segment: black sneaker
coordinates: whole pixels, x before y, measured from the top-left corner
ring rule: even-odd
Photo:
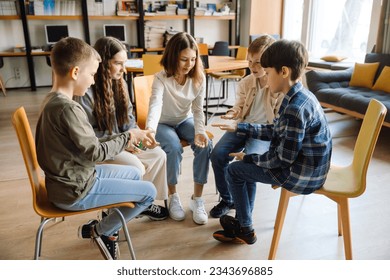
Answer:
[[[95,225],[99,222],[96,220],[89,220],[87,224],[81,225],[78,230],[78,237],[82,239],[89,239],[93,238],[98,237],[97,233],[94,230]]]
[[[79,238],[84,239],[91,239],[97,244],[99,249],[103,256],[107,260],[114,260],[118,259],[119,254],[118,237],[116,236],[103,236],[105,235],[98,236],[95,230],[95,225],[99,222],[96,220],[91,220],[86,224],[79,226],[78,234]]]
[[[237,219],[230,216],[225,215],[220,218],[220,222],[224,230],[220,230],[213,233],[213,237],[217,240],[221,242],[227,242],[239,244],[248,244],[250,245],[256,243],[257,239],[254,229],[248,232],[244,232]]]
[[[149,207],[139,215],[136,217],[139,218],[145,216],[149,217],[149,219],[156,221],[163,220],[167,219],[169,215],[167,208],[158,205],[152,204]]]
[[[224,215],[225,215],[232,209],[234,209],[234,205],[233,203],[231,204],[226,203],[223,199],[219,203],[210,210],[210,216],[214,218],[219,218]]]
[[[119,256],[119,251],[118,238],[114,236],[108,236],[102,235],[99,237],[95,238],[95,242],[96,242],[103,256],[106,260],[117,260]]]

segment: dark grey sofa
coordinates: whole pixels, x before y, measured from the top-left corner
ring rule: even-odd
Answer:
[[[353,67],[345,70],[328,71],[314,70],[308,71],[306,74],[306,80],[309,90],[313,92],[320,102],[323,107],[332,109],[337,112],[344,113],[359,118],[363,118],[370,100],[374,98],[383,103],[390,113],[390,93],[382,91],[375,91],[371,89],[360,87],[350,87],[349,84],[353,71]],[[386,54],[368,53],[365,58],[365,63],[380,62],[374,81],[377,79],[384,66],[390,66],[390,54]],[[390,114],[386,114],[384,126],[390,127]]]

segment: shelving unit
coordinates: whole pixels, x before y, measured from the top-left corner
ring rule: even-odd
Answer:
[[[88,15],[87,0],[81,0],[81,15],[27,15],[24,0],[16,0],[19,7],[20,15],[4,16],[0,16],[0,20],[22,20],[24,39],[26,51],[21,53],[5,52],[0,52],[0,57],[26,57],[27,61],[31,90],[36,91],[36,82],[34,68],[34,61],[33,57],[42,56],[49,56],[50,52],[42,52],[36,53],[32,51],[29,23],[36,21],[81,21],[84,34],[84,41],[91,44],[90,33],[90,21],[136,21],[137,47],[131,49],[131,52],[137,53],[152,52],[162,52],[164,48],[157,48],[145,49],[144,26],[146,20],[171,21],[183,21],[183,31],[189,32],[194,37],[195,31],[196,21],[206,20],[229,21],[229,41],[230,45],[240,45],[239,32],[239,22],[240,0],[235,0],[235,15],[219,16],[194,16],[194,10],[195,0],[189,0],[189,15],[163,15],[145,16],[143,9],[144,0],[137,0],[138,10],[139,16],[106,16]],[[234,33],[234,39],[232,35]]]

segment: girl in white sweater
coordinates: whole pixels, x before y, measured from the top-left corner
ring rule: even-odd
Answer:
[[[146,127],[156,132],[156,138],[167,155],[167,168],[169,203],[169,211],[172,219],[182,220],[186,217],[176,189],[182,158],[183,149],[180,143],[180,138],[189,142],[194,153],[193,169],[194,191],[190,203],[194,222],[198,224],[207,224],[208,216],[204,208],[204,203],[202,197],[203,187],[207,180],[209,169],[209,159],[212,148],[212,142],[207,136],[205,129],[203,107],[203,103],[205,92],[205,77],[196,42],[192,36],[184,32],[179,32],[169,40],[161,61],[164,70],[156,74],[153,84]]]

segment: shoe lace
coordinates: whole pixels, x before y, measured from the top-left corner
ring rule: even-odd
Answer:
[[[205,210],[203,200],[199,199],[197,199],[196,201],[195,199],[196,207],[196,212],[202,214],[207,214]]]
[[[161,212],[161,208],[157,205],[152,204],[149,208],[148,210],[153,213],[158,214],[162,213]]]
[[[172,196],[170,204],[170,209],[173,210],[178,210],[182,209],[181,203],[179,198],[175,196]]]

